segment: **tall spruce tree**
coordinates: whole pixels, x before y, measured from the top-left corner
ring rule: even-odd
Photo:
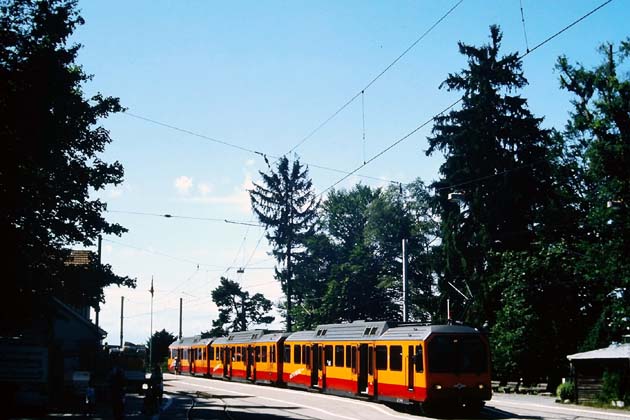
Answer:
[[[540,127],[542,119],[534,117],[527,107],[527,101],[515,92],[527,84],[517,54],[513,53],[501,57],[499,53],[502,36],[498,26],[490,26],[490,43],[479,47],[459,43],[459,50],[467,59],[468,67],[457,73],[450,74],[440,87],[462,92],[462,108],[436,118],[427,156],[439,151],[445,155],[445,161],[440,168],[440,179],[432,185],[436,189],[441,221],[441,232],[446,271],[441,286],[442,291],[450,292],[448,281],[464,292],[470,287],[476,303],[468,320],[475,322],[491,321],[497,304],[486,285],[487,277],[494,265],[489,256],[493,249],[512,250],[527,250],[535,236],[541,210],[548,198],[550,186],[548,156],[551,141],[549,133]],[[457,204],[449,200],[449,194],[457,192],[461,199]]]
[[[281,281],[282,287],[286,295],[286,328],[288,332],[292,330],[293,266],[296,254],[301,252],[307,238],[313,234],[313,228],[317,212],[318,202],[313,191],[312,184],[308,174],[308,168],[301,165],[297,157],[291,164],[288,158],[282,157],[277,162],[276,171],[269,166],[269,173],[260,172],[262,183],[254,183],[254,187],[250,192],[250,197],[253,209],[259,220],[267,229],[266,237],[273,246],[273,253],[278,263],[284,263],[284,267],[276,270],[276,278]]]

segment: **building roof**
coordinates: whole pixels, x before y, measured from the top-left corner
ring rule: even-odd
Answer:
[[[572,360],[582,360],[605,359],[630,359],[630,343],[623,344],[613,343],[609,347],[586,352],[573,354],[567,356],[567,359]]]
[[[95,254],[91,251],[87,250],[71,250],[69,257],[66,261],[66,265],[89,265],[91,261],[95,258]]]
[[[58,311],[59,314],[63,314],[77,321],[85,326],[97,336],[102,339],[107,336],[107,332],[94,324],[90,320],[83,317],[74,309],[68,305],[64,303],[58,299],[53,297],[52,300],[54,306]]]

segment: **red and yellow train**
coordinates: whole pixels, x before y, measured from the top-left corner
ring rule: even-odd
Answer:
[[[422,404],[426,407],[444,405],[452,407],[457,404],[471,411],[478,411],[491,396],[490,354],[487,338],[476,329],[461,325],[429,325],[407,324],[396,325],[385,321],[357,321],[350,323],[320,325],[315,330],[290,333],[267,333],[257,330],[232,333],[228,336],[214,339],[186,338],[177,341],[170,346],[169,371],[174,372],[176,356],[181,372],[210,377],[252,382],[283,385],[296,388],[315,389],[328,393],[350,396],[364,396],[376,400],[403,403]]]

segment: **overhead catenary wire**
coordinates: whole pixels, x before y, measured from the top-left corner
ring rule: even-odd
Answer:
[[[394,142],[371,158],[363,164],[354,169],[325,189],[318,195],[321,196],[348,178],[356,172],[383,155],[427,125],[432,121],[440,116],[452,108],[463,100],[463,98],[459,98],[459,99],[427,120],[399,139]],[[518,56],[518,59],[521,60],[566,31],[593,14],[613,1],[614,0],[607,0],[601,4],[564,27],[536,45],[533,48]],[[484,179],[500,175],[498,174],[493,174],[482,178]]]
[[[527,34],[525,21],[524,14],[523,5],[522,0],[519,0],[520,4],[520,8],[521,18],[524,35],[526,47],[526,51],[529,52],[529,47]]]
[[[346,102],[341,106],[309,133],[287,152],[288,155],[293,152],[307,141],[321,129],[331,121],[352,103],[368,89],[410,51],[457,8],[464,0],[460,0],[435,22],[406,49],[387,66],[376,76]]]
[[[169,214],[163,214],[147,212],[132,211],[114,210],[106,210],[106,212],[111,213],[115,213],[135,215],[150,216],[156,217],[184,219],[204,221],[222,222],[224,223],[257,227],[262,227],[262,225],[250,222],[238,221],[226,219],[217,218],[197,217],[185,216]]]

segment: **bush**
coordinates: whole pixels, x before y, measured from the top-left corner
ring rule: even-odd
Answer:
[[[573,401],[575,394],[575,387],[573,383],[574,382],[564,382],[566,383],[562,383],[557,387],[556,394],[560,400],[564,401],[567,400]]]
[[[622,379],[620,374],[616,372],[611,372],[607,371],[603,373],[602,383],[602,389],[599,395],[600,401],[604,403],[608,403],[612,401],[623,400]]]

